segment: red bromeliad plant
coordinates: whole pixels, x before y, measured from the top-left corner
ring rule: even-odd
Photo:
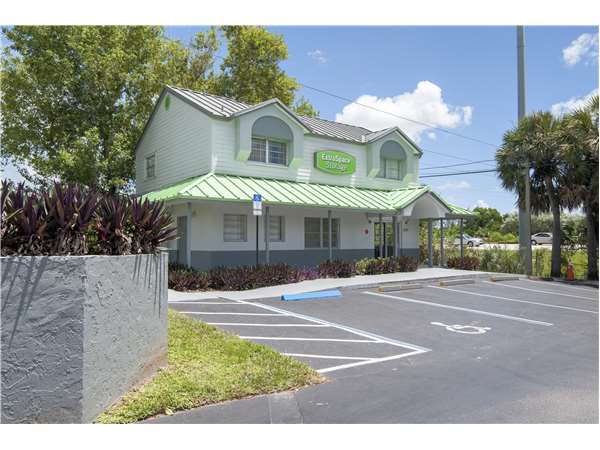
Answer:
[[[162,242],[176,238],[176,228],[172,226],[172,217],[165,211],[164,202],[151,202],[134,198],[131,204],[132,248],[132,253],[150,253],[156,249]]]
[[[171,226],[172,219],[165,209],[163,203],[156,203],[106,194],[99,194],[76,185],[62,185],[56,182],[51,191],[43,193],[28,191],[22,183],[15,187],[3,180],[0,201],[0,238],[2,242],[1,255],[71,255],[100,254],[121,255],[135,253],[153,253],[162,242],[175,238],[175,228]]]

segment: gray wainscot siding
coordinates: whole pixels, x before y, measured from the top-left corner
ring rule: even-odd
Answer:
[[[1,422],[8,423],[88,423],[133,387],[146,379],[167,362],[167,252],[156,255],[102,256],[1,257],[1,396]]]
[[[256,265],[256,251],[192,251],[191,255],[192,267],[201,270],[207,270],[214,267],[225,266]],[[270,263],[275,263],[284,262],[297,267],[315,267],[321,262],[327,260],[329,254],[327,249],[312,249],[308,250],[270,250]],[[333,259],[338,259],[350,261],[370,257],[374,257],[374,249],[333,249]],[[401,254],[412,258],[418,260],[419,256],[419,249],[409,248],[405,248],[401,250]],[[265,253],[262,249],[259,253],[259,264],[265,264]]]

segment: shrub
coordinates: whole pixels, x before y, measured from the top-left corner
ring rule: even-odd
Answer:
[[[498,243],[503,244],[514,243],[518,242],[518,237],[511,233],[503,233],[495,231],[495,232],[490,233],[489,241],[493,243]]]
[[[464,258],[454,257],[448,258],[447,263],[447,268],[452,268],[466,270],[478,270],[480,263],[480,259],[474,256],[465,256]]]
[[[310,267],[304,267],[296,270],[294,282],[300,282],[302,281],[318,279],[320,275],[318,269]]]
[[[524,273],[524,271],[519,255],[518,251],[500,249],[498,248],[490,248],[481,252],[480,263],[480,270],[485,271],[507,273],[514,273],[519,274]]]
[[[318,267],[318,272],[321,277],[326,278],[349,278],[355,274],[355,266],[354,262],[350,261],[338,260],[327,260],[320,263]]]
[[[209,287],[209,279],[206,273],[198,271],[182,266],[176,266],[170,265],[168,275],[168,288],[180,291],[188,291],[207,290]]]
[[[175,237],[175,228],[171,226],[172,218],[165,210],[162,202],[158,203],[133,199],[127,196],[115,196],[108,194],[100,194],[75,184],[65,184],[55,183],[50,192],[40,193],[27,190],[22,182],[15,187],[4,180],[2,184],[2,192],[0,200],[1,214],[0,238],[2,242],[1,255],[65,255],[153,253],[161,243]]]
[[[365,258],[356,262],[356,273],[363,275],[369,275],[400,272],[416,271],[418,264],[414,259],[404,256],[396,256],[398,257],[376,258]]]

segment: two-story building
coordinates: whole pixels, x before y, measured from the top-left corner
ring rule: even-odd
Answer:
[[[468,211],[448,203],[418,180],[420,148],[397,127],[376,131],[321,119],[297,115],[276,98],[252,106],[228,98],[167,86],[161,94],[136,148],[136,191],[153,200],[164,200],[176,219],[179,239],[171,243],[171,260],[202,269],[223,265],[254,265],[258,254],[259,263],[285,262],[299,266],[313,266],[328,258],[353,260],[380,255],[403,255],[419,258],[419,220],[424,219],[454,218],[469,215]],[[257,193],[262,199],[262,216],[253,216],[253,199]]]

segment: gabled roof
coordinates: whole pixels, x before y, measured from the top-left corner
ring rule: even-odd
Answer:
[[[397,133],[401,135],[401,137],[405,139],[409,144],[411,146],[421,155],[422,151],[416,143],[409,137],[398,127],[394,126],[389,128],[373,132],[365,136],[365,142],[370,143],[378,140],[388,135],[393,133]]]
[[[346,186],[306,183],[287,180],[219,174],[211,173],[188,179],[166,188],[145,194],[144,198],[159,201],[188,200],[198,200],[228,202],[251,202],[255,193],[260,193],[265,203],[271,205],[301,206],[359,210],[367,212],[380,212],[395,213],[411,204],[427,193],[432,195],[446,207],[449,214],[464,216],[473,215],[469,211],[453,206],[431,191],[430,186],[419,186],[393,190],[368,189]]]
[[[192,105],[217,118],[226,119],[238,116],[272,104],[276,104],[281,107],[307,129],[311,134],[363,144],[371,142],[389,133],[397,131],[421,154],[420,148],[397,127],[393,127],[375,132],[366,128],[327,120],[315,117],[309,117],[296,114],[278,99],[271,99],[255,105],[251,105],[225,97],[215,95],[172,86],[166,86],[165,91],[169,92]]]

